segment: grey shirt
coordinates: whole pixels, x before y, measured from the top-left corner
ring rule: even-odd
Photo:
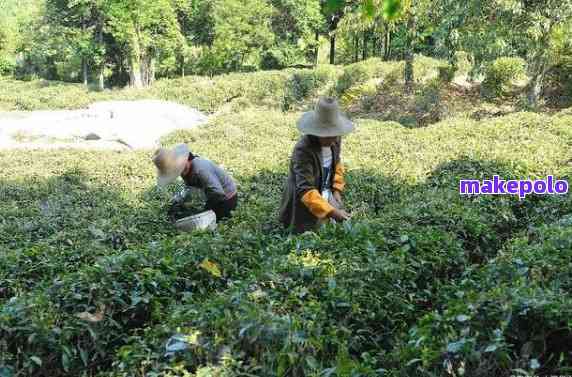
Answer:
[[[233,197],[237,193],[236,185],[232,178],[221,168],[210,160],[199,157],[195,157],[192,162],[192,166],[190,174],[182,177],[186,185],[203,189],[208,202],[219,202]]]

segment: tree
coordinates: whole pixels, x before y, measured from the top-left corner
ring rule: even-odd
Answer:
[[[17,66],[18,55],[24,53],[25,45],[29,45],[32,34],[25,35],[24,31],[36,29],[37,21],[43,13],[42,0],[4,0],[0,2],[0,74],[5,73],[11,73]]]
[[[179,25],[183,39],[181,45],[178,49],[178,64],[180,68],[181,75],[185,76],[185,68],[189,61],[196,57],[195,52],[202,47],[212,46],[215,34],[215,22],[213,16],[213,11],[215,0],[175,0],[175,7]]]
[[[544,79],[546,74],[557,59],[553,54],[554,50],[550,48],[552,39],[559,28],[564,26],[572,17],[572,1],[568,0],[552,0],[536,1],[526,0],[528,1],[516,2],[516,6],[521,6],[524,11],[515,10],[515,15],[513,24],[524,28],[525,32],[523,36],[522,44],[527,46],[526,51],[523,55],[526,57],[528,64],[528,71],[530,80],[527,98],[530,106],[537,106],[538,100],[543,88]]]
[[[262,51],[271,47],[274,42],[274,36],[272,32],[270,23],[273,10],[272,6],[265,0],[225,0],[214,3],[213,16],[215,23],[215,35],[211,53],[211,63],[214,69],[223,71],[244,69],[246,65],[256,68],[259,64]]]
[[[130,80],[130,86],[137,88],[151,85],[155,78],[155,61],[161,52],[166,50],[174,53],[174,49],[181,44],[182,38],[173,2],[167,0],[105,0],[104,11],[111,34],[124,48],[128,61]]]
[[[389,49],[391,26],[392,23],[402,20],[409,10],[411,10],[411,0],[325,0],[325,14],[329,15],[330,23],[330,29],[331,41],[330,62],[334,64],[335,48],[335,33],[331,31],[336,29],[341,17],[345,14],[351,12],[360,12],[371,22],[380,17],[387,23],[384,29],[386,33],[384,37],[385,50],[385,57],[387,58],[389,54]]]
[[[326,21],[326,29],[330,39],[330,52],[329,54],[330,64],[335,64],[336,40],[336,34],[337,28],[340,22],[346,11],[346,7],[352,3],[344,0],[321,0],[321,6],[322,13]]]
[[[324,29],[324,20],[321,12],[319,0],[270,0],[273,10],[271,21],[271,26],[275,39],[272,49],[266,52],[265,56],[266,66],[269,68],[283,68],[304,60],[308,58],[315,61],[317,57],[318,37],[319,31]]]
[[[413,91],[414,75],[414,69],[413,65],[414,61],[414,53],[415,43],[417,36],[417,25],[415,4],[415,0],[412,0],[407,9],[406,14],[407,23],[406,32],[406,39],[405,62],[404,73],[405,93],[410,95]]]
[[[572,0],[471,0],[464,3],[462,7],[454,6],[454,0],[436,0],[436,8],[441,10],[442,18],[447,26],[442,34],[446,36],[446,47],[453,55],[455,50],[460,49],[467,51],[473,56],[476,70],[480,70],[484,64],[502,56],[518,56],[525,59],[530,80],[527,94],[529,105],[536,107],[542,90],[545,75],[557,60],[556,52],[551,47],[558,30],[572,18]]]
[[[49,27],[48,38],[57,39],[64,36],[64,47],[70,47],[74,49],[81,60],[82,72],[82,82],[88,86],[90,65],[96,70],[98,78],[97,83],[99,89],[104,89],[104,80],[103,76],[105,53],[105,47],[103,42],[104,18],[102,11],[103,0],[46,0],[46,16],[45,23]]]

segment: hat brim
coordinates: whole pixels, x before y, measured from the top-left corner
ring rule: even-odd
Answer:
[[[172,172],[164,174],[159,174],[157,178],[157,185],[160,187],[164,187],[173,182],[180,176],[185,168],[188,158],[189,151],[187,145],[180,144],[175,147],[174,151],[176,154],[176,165]]]
[[[306,135],[312,135],[320,137],[337,137],[346,135],[354,131],[354,123],[346,117],[340,114],[335,120],[333,125],[321,126],[318,123],[318,118],[314,110],[303,114],[297,123],[297,127],[300,132]]]
[[[172,173],[174,174],[168,175],[159,175],[157,178],[157,186],[162,188],[174,182],[180,176],[180,172],[179,174]]]

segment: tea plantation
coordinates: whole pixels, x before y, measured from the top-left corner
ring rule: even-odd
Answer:
[[[356,117],[357,131],[345,139],[342,153],[348,170],[346,203],[353,216],[352,222],[328,227],[318,234],[287,235],[275,220],[290,154],[298,135],[295,124],[302,108],[320,92],[334,91],[340,72],[330,68],[314,73],[307,71],[243,74],[264,76],[250,92],[239,89],[245,80],[207,80],[191,78],[165,82],[137,96],[176,99],[215,113],[207,125],[192,131],[178,132],[162,140],[166,146],[186,141],[193,150],[225,166],[240,184],[240,205],[235,217],[211,233],[179,234],[168,224],[165,214],[170,193],[156,190],[151,152],[71,151],[0,151],[0,377],[39,376],[483,376],[572,374],[572,199],[568,196],[529,196],[524,200],[506,196],[460,197],[459,179],[485,179],[497,174],[506,179],[555,177],[572,180],[572,113],[570,109],[548,114],[523,112],[477,121],[460,115],[423,128],[408,128],[398,123]],[[67,87],[32,88],[36,83],[9,82],[20,93],[3,92],[0,102],[5,109],[70,107],[56,93],[70,93]],[[175,333],[186,336],[187,349],[165,357],[165,344]],[[133,97],[127,90],[92,95],[118,98]],[[54,91],[43,100],[32,99],[27,90],[42,94],[42,90]],[[95,100],[85,93],[70,96],[84,104]],[[203,92],[192,85],[205,85]]]

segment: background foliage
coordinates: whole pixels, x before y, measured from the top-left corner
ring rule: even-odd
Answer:
[[[545,94],[555,88],[553,77],[567,67],[572,52],[571,29],[572,5],[569,0],[552,0],[545,2],[518,0],[472,0],[462,4],[451,0],[274,0],[163,0],[159,1],[73,0],[4,0],[0,14],[0,73],[27,79],[38,77],[83,83],[98,88],[129,85],[136,87],[150,86],[156,78],[190,75],[212,75],[230,72],[317,65],[324,62],[347,64],[375,57],[388,61],[405,59],[403,70],[406,92],[412,93],[415,79],[411,69],[415,54],[445,59],[454,71],[459,69],[458,52],[462,51],[472,63],[469,80],[477,79],[499,57],[523,58],[528,78],[525,82],[529,106],[538,106]]]

